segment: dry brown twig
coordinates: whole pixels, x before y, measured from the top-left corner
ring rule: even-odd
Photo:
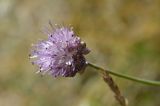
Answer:
[[[114,92],[116,100],[122,105],[120,106],[127,106],[128,104],[127,100],[121,93],[117,85],[113,80],[112,78],[107,71],[102,73],[103,77],[103,80],[109,85],[110,89]]]

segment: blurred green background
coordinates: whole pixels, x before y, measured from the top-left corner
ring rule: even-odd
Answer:
[[[59,78],[55,79],[50,76],[42,76],[35,74],[37,68],[31,65],[28,56],[30,49],[32,43],[36,43],[37,39],[42,39],[47,37],[41,31],[44,27],[48,25],[49,19],[54,23],[60,24],[64,23],[66,25],[71,24],[74,28],[75,32],[85,41],[92,52],[86,56],[87,60],[114,71],[147,79],[160,80],[160,0],[0,0],[0,106],[119,106],[118,102],[114,99],[114,95],[109,88],[103,81],[100,75],[92,68],[88,67],[83,75],[77,75],[73,78]],[[129,101],[129,106],[160,106],[160,87],[157,87],[140,84],[112,76],[119,86],[121,91],[125,97],[127,97]]]

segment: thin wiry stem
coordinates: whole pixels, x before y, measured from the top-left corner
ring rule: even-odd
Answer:
[[[122,74],[117,72],[115,72],[108,70],[102,68],[94,64],[90,63],[88,63],[88,65],[96,69],[101,71],[102,73],[105,72],[106,72],[115,76],[123,78],[129,80],[134,81],[140,83],[151,85],[158,86],[160,86],[160,81],[154,81],[150,80],[142,79],[135,77],[127,75]]]

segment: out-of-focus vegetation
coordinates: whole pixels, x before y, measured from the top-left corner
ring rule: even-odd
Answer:
[[[82,76],[78,75],[73,78],[61,78],[55,79],[50,76],[42,76],[35,74],[36,67],[32,66],[28,58],[29,51],[32,43],[36,43],[37,39],[42,39],[47,37],[40,31],[46,26],[48,26],[48,22],[50,19],[54,23],[62,24],[63,23],[67,25],[69,24],[73,25],[76,32],[85,42],[86,40],[88,47],[93,51],[87,56],[87,60],[114,71],[148,79],[160,80],[160,0],[0,0],[0,106],[118,106],[118,102],[114,98],[113,94],[109,88],[100,77],[93,68],[87,68],[85,72]],[[129,99],[129,106],[160,106],[160,87],[156,87],[140,84],[115,77],[113,77],[119,86],[124,95]]]

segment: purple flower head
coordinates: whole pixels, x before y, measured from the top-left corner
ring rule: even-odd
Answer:
[[[67,27],[57,27],[52,31],[48,32],[48,39],[46,40],[41,41],[34,45],[31,51],[30,58],[34,58],[33,59],[32,63],[36,65],[41,69],[37,72],[39,72],[43,74],[47,73],[50,74],[55,77],[60,76],[67,77],[71,77],[75,76],[76,73],[81,71],[84,70],[84,69],[87,64],[84,55],[88,54],[90,52],[89,49],[86,48],[86,44],[78,37],[76,35],[72,29],[73,28]]]

